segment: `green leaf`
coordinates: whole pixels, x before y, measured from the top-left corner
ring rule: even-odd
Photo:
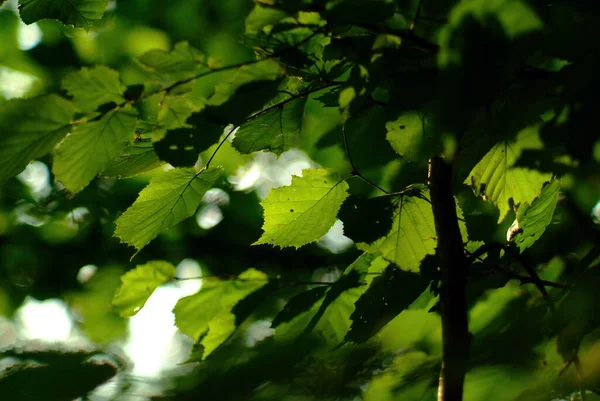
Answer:
[[[179,300],[173,311],[175,315],[176,325],[181,331],[197,341],[202,338],[201,343],[204,347],[204,359],[235,332],[235,315],[230,311],[238,302],[267,284],[268,278],[265,274],[255,269],[248,269],[236,279],[226,281],[216,280],[208,280],[204,282],[201,289],[198,293]]]
[[[350,196],[342,205],[338,215],[344,224],[344,235],[356,242],[373,242],[389,233],[392,227],[393,215],[394,211],[391,198],[387,196],[383,196],[370,198]]]
[[[347,192],[348,186],[346,182],[339,180],[338,175],[326,169],[304,169],[301,177],[294,177],[290,186],[273,189],[261,203],[264,209],[265,221],[263,227],[264,233],[254,245],[263,244],[270,244],[282,247],[293,246],[297,248],[312,242],[316,241],[328,232],[335,222],[337,213],[341,205],[348,195]]]
[[[166,83],[172,83],[193,77],[203,72],[209,71],[204,55],[198,50],[190,46],[186,41],[176,44],[172,50],[168,52],[161,50],[150,50],[138,58],[139,62],[145,67],[154,72],[157,77]]]
[[[100,119],[78,125],[66,139],[58,147],[54,160],[53,170],[57,180],[61,182],[73,193],[77,193],[89,184],[95,176],[107,167],[120,156],[127,143],[134,140],[137,121],[137,113],[133,107],[127,106],[110,111]]]
[[[127,178],[144,172],[152,170],[164,164],[158,157],[154,149],[153,144],[149,141],[140,141],[136,140],[122,151],[121,156],[117,159],[113,160],[107,168],[101,172],[101,176],[111,177]]]
[[[170,170],[163,174],[155,177],[151,180],[148,186],[141,191],[139,196],[132,206],[125,211],[117,220],[115,234],[121,241],[133,246],[139,251],[160,233],[169,229],[180,222],[194,214],[207,190],[211,188],[222,173],[222,169],[212,167],[207,170],[198,172],[190,168],[178,168]]]
[[[358,243],[359,249],[381,255],[387,260],[394,263],[402,269],[407,271],[418,272],[420,263],[426,255],[434,254],[437,243],[432,211],[430,202],[422,197],[402,195],[395,205],[392,228],[386,236],[370,244]]]
[[[144,305],[153,292],[161,285],[167,282],[174,277],[176,270],[174,266],[169,262],[155,260],[142,265],[138,265],[135,269],[129,271],[121,277],[121,286],[117,291],[112,301],[113,309],[122,317],[130,317],[135,315]]]
[[[435,141],[435,136],[433,130],[432,124],[428,116],[418,111],[408,111],[403,113],[395,120],[386,123],[386,127],[387,133],[386,137],[396,152],[410,162],[417,162],[425,160],[437,153],[440,147]]]
[[[465,182],[472,185],[475,194],[489,201],[500,210],[498,222],[502,221],[508,213],[511,199],[515,206],[526,202],[531,203],[539,195],[542,185],[551,178],[551,174],[519,167],[513,167],[515,163],[524,149],[538,149],[543,147],[538,135],[539,126],[535,125],[526,128],[519,133],[515,140],[504,140],[496,144],[479,162],[472,170]]]
[[[28,163],[43,156],[52,150],[57,143],[67,134],[74,114],[74,109],[71,103],[55,95],[47,95],[28,99],[15,99],[9,101],[0,107],[0,184],[24,170]]]
[[[328,286],[318,286],[300,293],[291,298],[280,312],[276,315],[270,326],[274,328],[282,324],[290,321],[300,314],[309,310],[313,305],[324,297],[328,289]]]
[[[373,279],[369,287],[355,304],[355,311],[351,314],[352,324],[344,340],[358,343],[365,342],[374,335],[415,300],[428,286],[429,282],[418,274],[380,265],[378,269],[384,270],[383,274]]]
[[[62,81],[62,88],[67,91],[69,95],[73,97],[74,104],[81,110],[85,112],[93,112],[101,105],[112,102],[119,104],[124,102],[123,94],[126,88],[120,81],[118,72],[102,65],[91,68],[84,67],[80,70],[69,73]]]
[[[242,153],[246,154],[262,150],[270,151],[279,155],[283,152],[298,145],[298,139],[301,131],[302,123],[302,119],[306,102],[306,97],[301,97],[293,100],[279,107],[272,108],[247,122],[241,125],[237,132],[233,141],[233,146]]]
[[[539,197],[531,205],[524,203],[520,206],[517,212],[517,221],[520,229],[515,236],[513,240],[521,251],[533,245],[541,236],[551,222],[558,200],[558,196],[560,188],[560,183],[555,180],[544,186]]]
[[[89,29],[97,21],[101,19],[107,7],[108,0],[19,0],[19,10],[21,18],[27,25],[45,19],[56,19],[66,25],[71,25],[80,28]]]

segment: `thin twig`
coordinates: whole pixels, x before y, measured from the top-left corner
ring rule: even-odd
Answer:
[[[345,123],[342,127],[342,131],[344,142],[346,153],[352,168],[352,175],[360,178],[367,183],[375,188],[376,188],[385,194],[389,194],[389,192],[379,186],[359,173],[355,165],[350,153],[349,143],[347,137]]]
[[[421,9],[423,1],[424,0],[419,0],[419,2],[416,11],[415,16],[411,24],[410,23],[409,31],[412,32],[413,32],[416,26],[416,24],[420,16]]]

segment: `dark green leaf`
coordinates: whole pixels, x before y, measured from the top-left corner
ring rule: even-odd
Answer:
[[[276,315],[271,324],[271,326],[275,328],[279,325],[290,321],[300,314],[308,310],[325,295],[328,289],[328,286],[319,286],[300,293],[291,298],[286,304],[284,308]]]
[[[108,4],[108,0],[19,0],[19,10],[21,18],[27,25],[45,19],[56,19],[66,25],[72,25],[78,28],[90,29],[95,22],[102,18]]]
[[[127,178],[144,172],[152,170],[164,164],[158,157],[154,149],[153,144],[149,141],[140,141],[136,140],[124,149],[121,155],[118,159],[112,161],[110,165],[100,173],[102,176],[109,177]]]
[[[102,104],[113,102],[116,104],[120,104],[124,102],[123,94],[126,88],[120,81],[118,72],[104,66],[96,66],[92,68],[83,68],[77,71],[72,72],[65,77],[62,82],[62,87],[73,99],[74,104],[81,110],[85,112],[92,112],[98,108]]]
[[[373,242],[390,232],[392,227],[393,215],[393,206],[390,197],[377,197],[373,198],[357,197],[351,196],[343,203],[338,215],[344,224],[344,235],[350,238],[356,242],[364,242],[368,243]]]

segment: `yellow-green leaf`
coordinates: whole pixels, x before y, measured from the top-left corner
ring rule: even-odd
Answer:
[[[155,260],[142,265],[138,265],[135,269],[129,271],[121,277],[121,285],[117,291],[112,301],[113,309],[122,317],[127,317],[134,316],[144,305],[153,292],[161,285],[167,282],[174,277],[176,270],[174,266],[170,263],[165,261]]]
[[[304,169],[301,177],[294,177],[290,186],[273,189],[261,203],[264,209],[265,221],[263,227],[264,233],[255,244],[270,244],[282,247],[293,246],[297,248],[312,242],[316,241],[326,234],[336,221],[337,213],[341,205],[348,195],[347,191],[348,187],[347,183],[339,179],[338,175],[326,169]]]
[[[85,112],[91,112],[97,109],[101,105],[111,102],[120,104],[124,101],[123,94],[125,87],[120,81],[118,72],[102,65],[91,68],[84,67],[80,70],[69,73],[62,81],[62,87],[73,97],[73,101],[78,108]]]

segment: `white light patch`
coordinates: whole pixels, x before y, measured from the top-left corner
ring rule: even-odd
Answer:
[[[15,313],[15,322],[17,326],[20,337],[25,340],[33,340],[33,339],[50,342],[58,342],[68,340],[73,328],[73,321],[68,311],[68,307],[62,300],[56,299],[49,299],[44,301],[40,301],[28,296],[23,303]]]
[[[89,281],[95,274],[97,270],[98,269],[96,265],[89,264],[80,268],[77,275],[77,281],[82,284]]]
[[[223,219],[223,214],[219,206],[213,204],[209,204],[202,207],[198,212],[196,216],[196,221],[199,227],[206,230],[210,229],[214,227],[220,223]]]
[[[23,96],[30,90],[37,79],[35,76],[4,67],[0,67],[0,92],[4,98],[9,99]]]
[[[265,339],[274,335],[275,331],[271,326],[271,321],[267,320],[258,320],[249,325],[246,332],[245,339],[245,343],[247,347],[253,347],[259,342]]]
[[[196,293],[201,285],[201,280],[192,279],[167,284],[157,288],[140,311],[129,320],[129,335],[124,347],[124,351],[134,364],[131,374],[137,376],[152,378],[158,377],[164,372],[174,368],[186,357],[192,345],[188,338],[179,333],[174,324],[174,317],[172,310],[180,298]],[[200,276],[201,270],[199,265],[195,260],[185,259],[177,266],[176,277],[183,278],[195,278]]]
[[[33,197],[38,200],[49,196],[52,190],[50,183],[50,173],[48,167],[43,162],[35,161],[27,166],[25,170],[18,175],[17,178],[28,187]]]
[[[33,23],[29,25],[27,25],[22,22],[19,25],[17,34],[18,42],[19,49],[26,51],[31,49],[37,46],[40,42],[42,38],[42,32],[37,23]]]
[[[343,222],[338,219],[331,228],[326,235],[321,238],[317,243],[321,247],[326,249],[336,254],[343,252],[352,246],[354,242],[349,238],[344,235],[343,226]]]

